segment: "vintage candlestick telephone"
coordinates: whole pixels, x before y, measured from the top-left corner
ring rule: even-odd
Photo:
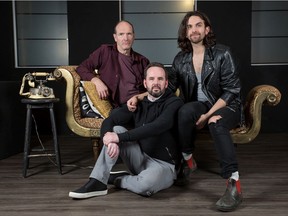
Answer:
[[[55,96],[53,92],[53,89],[45,86],[44,83],[48,82],[49,81],[55,80],[55,78],[53,75],[53,73],[43,72],[34,72],[30,73],[26,73],[23,77],[21,86],[19,94],[23,96],[27,96],[28,98],[35,99],[55,98]],[[27,92],[23,93],[26,81],[27,81],[29,86],[30,86],[29,92]],[[35,82],[39,84],[35,87]]]

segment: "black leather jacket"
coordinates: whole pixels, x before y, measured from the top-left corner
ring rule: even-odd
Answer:
[[[219,98],[223,99],[226,102],[227,106],[234,110],[241,109],[241,88],[237,65],[229,47],[219,44],[217,44],[205,50],[204,61],[202,69],[202,90],[208,99],[210,104],[214,105]],[[195,91],[197,91],[197,80],[192,61],[192,53],[187,53],[180,51],[174,59],[169,79],[169,88],[175,92],[180,87],[182,96],[185,103],[195,100]]]

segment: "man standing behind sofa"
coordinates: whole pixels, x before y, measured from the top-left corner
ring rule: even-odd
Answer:
[[[142,101],[138,103],[137,108],[134,112],[129,111],[126,105],[112,112],[110,116],[104,120],[101,129],[101,139],[104,145],[93,169],[88,182],[83,186],[76,190],[69,193],[70,197],[78,199],[88,198],[107,194],[107,183],[114,184],[116,187],[128,190],[143,196],[150,196],[161,190],[168,188],[172,186],[176,177],[175,164],[178,155],[177,142],[174,125],[178,109],[183,105],[183,101],[167,88],[168,84],[168,75],[163,65],[158,63],[152,63],[145,69],[144,76],[144,86],[147,88],[148,94]],[[119,156],[125,164],[130,172],[110,173]],[[128,123],[133,125],[131,131],[124,128]]]
[[[144,76],[143,74],[145,67],[149,64],[149,60],[142,55],[134,51],[132,47],[135,37],[133,25],[127,21],[119,21],[115,27],[113,36],[116,44],[110,45],[106,44],[102,45],[92,53],[91,53],[89,57],[80,64],[76,69],[82,80],[86,81],[90,81],[94,83],[97,91],[101,99],[108,99],[111,103],[113,107],[118,107],[124,104],[133,96],[145,94],[146,90],[143,85],[143,80]],[[95,72],[97,69],[97,75]]]

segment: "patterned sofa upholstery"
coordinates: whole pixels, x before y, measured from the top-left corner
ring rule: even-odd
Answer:
[[[59,66],[53,72],[55,77],[59,80],[65,79],[66,83],[66,94],[65,99],[67,111],[66,112],[66,121],[69,128],[76,134],[83,137],[89,137],[92,142],[93,149],[95,160],[97,158],[101,149],[100,142],[100,129],[103,119],[101,119],[82,117],[80,107],[79,94],[80,78],[76,71],[76,66],[72,66]],[[260,132],[261,126],[262,106],[265,105],[275,106],[281,101],[281,94],[278,89],[270,85],[259,85],[250,90],[247,96],[244,107],[245,117],[245,126],[231,130],[232,137],[235,144],[242,144],[249,143],[255,139]]]

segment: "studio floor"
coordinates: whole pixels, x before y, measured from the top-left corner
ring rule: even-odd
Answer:
[[[27,178],[22,178],[23,152],[0,161],[0,216],[7,216],[60,216],[119,215],[156,216],[161,215],[178,216],[191,215],[200,216],[221,215],[225,214],[229,215],[250,216],[258,215],[265,216],[286,216],[288,211],[288,134],[260,134],[252,143],[238,145],[237,150],[241,183],[244,197],[244,201],[238,210],[228,213],[218,212],[213,205],[224,192],[225,188],[225,181],[219,177],[219,167],[213,144],[209,141],[198,141],[195,156],[198,167],[192,177],[189,185],[184,187],[174,186],[158,193],[149,198],[142,197],[125,190],[118,190],[109,185],[108,195],[84,200],[74,200],[68,197],[69,191],[76,189],[86,183],[94,162],[90,140],[76,136],[59,137],[61,152],[63,175],[59,174],[52,158],[30,158],[30,167],[27,173]],[[51,144],[49,140],[42,144],[47,145]],[[116,169],[121,169],[122,164],[118,164]]]

